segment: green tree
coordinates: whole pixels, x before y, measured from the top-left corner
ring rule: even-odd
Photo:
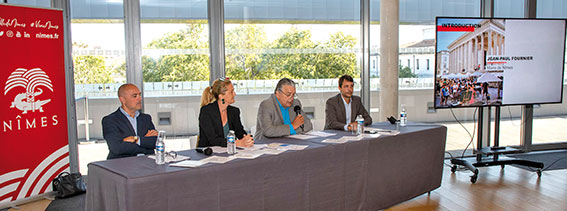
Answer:
[[[323,43],[318,43],[311,40],[311,32],[307,30],[302,30],[292,27],[272,44],[272,49],[279,49],[283,51],[289,51],[289,53],[270,55],[270,68],[280,75],[296,79],[300,78],[307,79],[330,78],[337,78],[344,74],[348,74],[357,77],[359,71],[356,65],[356,53],[343,53],[339,51],[348,51],[356,45],[356,38],[349,35],[344,35],[341,31],[331,35],[329,40]]]
[[[316,71],[312,75],[313,78],[337,78],[345,74],[352,75],[350,76],[357,77],[359,74],[359,68],[357,68],[356,61],[357,61],[355,53],[320,53],[315,55],[315,61],[317,61]],[[323,45],[319,48],[326,51],[343,50],[349,50],[354,48],[356,44],[356,38],[349,35],[344,35],[341,31],[331,35],[329,40]]]
[[[310,30],[302,30],[292,27],[280,37],[270,43],[267,40],[265,29],[254,24],[243,24],[235,28],[227,31],[225,37],[226,54],[225,61],[227,76],[234,80],[277,79],[285,77],[297,79],[337,78],[345,73],[357,77],[360,69],[356,65],[356,53],[344,53],[339,51],[354,49],[356,42],[356,38],[339,32],[331,35],[328,41],[321,43],[313,42]],[[209,72],[208,65],[210,60],[206,54],[187,53],[183,54],[174,51],[182,51],[208,48],[208,42],[200,38],[203,34],[203,24],[189,24],[185,29],[164,36],[151,42],[146,48],[151,49],[173,49],[174,53],[167,53],[158,57],[143,56],[142,60],[143,66],[144,81],[150,82],[169,81],[185,81],[208,80]],[[121,69],[125,68],[124,64]]]
[[[205,54],[197,51],[208,48],[208,41],[200,38],[203,34],[204,28],[203,24],[188,24],[186,28],[174,33],[168,34],[161,38],[154,40],[148,44],[147,48],[152,49],[169,49],[174,50],[170,53],[158,57],[157,60],[147,56],[142,57],[144,81],[150,82],[169,81],[203,81],[209,79],[209,57]],[[190,51],[187,54],[183,51]]]
[[[160,71],[160,69],[158,69],[158,62],[151,57],[147,56],[142,56],[143,73],[144,81],[147,82],[161,82],[164,77],[163,72],[164,74],[164,71]]]
[[[311,39],[311,32],[307,30],[299,30],[295,27],[291,27],[290,30],[285,33],[279,38],[274,41],[271,46],[272,49],[281,51],[285,53],[280,52],[273,54],[269,54],[269,69],[275,72],[275,74],[281,77],[298,78],[314,78],[313,76],[316,71],[315,53],[307,52],[297,52],[303,50],[309,51],[317,47],[317,43],[314,43]]]
[[[401,65],[399,65],[399,78],[413,78],[417,77],[417,75],[413,73],[412,72],[410,68],[408,67],[404,67]]]
[[[263,27],[260,27],[254,24],[243,24],[226,32],[225,44],[226,50],[225,60],[227,76],[234,80],[268,79],[274,76],[273,71],[269,71],[266,67],[266,60],[262,53],[268,46],[267,37]]]
[[[112,75],[116,71],[108,70],[107,69],[105,64],[105,60],[103,56],[92,56],[89,55],[85,56],[73,56],[74,66],[74,78],[76,84],[95,84],[110,83],[114,83]]]
[[[110,83],[114,83],[112,75],[117,72],[112,70],[107,70],[104,56],[82,55],[83,56],[73,56],[74,70],[74,76],[75,84],[93,84]],[[73,43],[73,47],[79,49],[84,48],[88,48],[88,45],[81,43]]]

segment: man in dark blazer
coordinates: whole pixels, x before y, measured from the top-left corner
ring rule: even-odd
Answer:
[[[353,96],[353,92],[354,82],[352,77],[348,75],[344,75],[339,78],[339,89],[340,93],[335,96],[328,99],[326,103],[325,114],[326,112],[325,129],[330,129],[350,131],[355,131],[357,126],[356,119],[357,115],[362,115],[364,119],[364,124],[368,125],[372,124],[372,119],[362,104],[359,96]]]
[[[139,154],[153,154],[158,133],[155,128],[150,115],[146,114],[140,112],[142,99],[140,90],[133,84],[123,84],[118,91],[118,95],[121,105],[116,111],[106,116],[102,119],[103,135],[109,148],[109,152],[107,159],[135,156]]]

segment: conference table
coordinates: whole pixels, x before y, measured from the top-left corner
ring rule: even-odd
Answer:
[[[400,127],[399,134],[374,136],[342,143],[327,143],[322,141],[329,139],[336,139],[346,136],[354,136],[350,132],[325,130],[333,136],[306,139],[282,138],[268,139],[256,142],[265,144],[276,143],[308,146],[302,150],[289,150],[277,155],[265,155],[252,159],[236,159],[220,164],[209,163],[193,168],[185,168],[166,165],[156,165],[153,159],[143,156],[125,158],[95,162],[88,164],[88,186],[86,204],[86,210],[100,211],[105,210],[376,210],[383,209],[436,189],[441,185],[447,128],[443,126],[419,123],[409,123],[407,127]],[[177,152],[194,160],[204,159],[208,156],[192,150]],[[394,129],[389,123],[375,123],[369,128]]]

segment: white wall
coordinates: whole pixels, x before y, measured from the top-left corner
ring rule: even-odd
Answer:
[[[153,116],[153,121],[157,128],[167,131],[169,135],[186,135],[198,133],[198,118],[199,112],[200,96],[177,96],[175,97],[148,97],[144,99],[145,103],[145,112]],[[433,101],[433,89],[415,89],[413,90],[400,90],[400,104],[406,104],[409,121],[426,122],[440,122],[455,121],[449,109],[445,109],[437,110],[433,113],[428,113],[428,103]],[[114,111],[118,108],[119,104],[118,100],[113,98],[101,98],[97,99],[89,99],[89,118],[94,122],[90,126],[90,138],[102,139],[102,132],[101,123],[102,117]],[[318,92],[316,93],[298,93],[299,99],[301,100],[304,107],[313,107],[315,117],[312,121],[316,130],[320,130],[324,127],[325,113],[325,101],[339,92]],[[262,100],[267,98],[270,94],[253,94],[249,95],[237,95],[235,106],[240,107],[242,123],[248,131],[250,127],[255,126],[258,106]],[[534,109],[534,116],[567,114],[567,102],[562,104],[548,104]],[[475,108],[460,108],[452,110],[460,121],[472,120]],[[158,125],[158,112],[171,112],[171,125]],[[374,90],[371,94],[371,108],[379,108],[379,92]],[[83,100],[77,101],[77,116],[79,120],[84,119],[83,108]],[[511,111],[513,117],[520,117],[520,106],[512,106]],[[83,125],[79,125],[78,130],[79,139],[85,139],[85,129]],[[380,117],[380,112],[371,112],[372,117],[375,121]],[[507,110],[501,112],[503,117],[508,117],[507,108],[503,108]]]

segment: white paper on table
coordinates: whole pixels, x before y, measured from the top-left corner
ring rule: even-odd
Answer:
[[[338,139],[341,139],[339,140],[353,141],[357,141],[362,139],[365,137],[362,135],[359,135],[355,136],[344,136]]]
[[[400,132],[401,131],[393,130],[379,130],[378,134],[385,135],[398,135]]]
[[[365,137],[372,138],[376,138],[380,136],[382,134],[377,133],[375,134],[363,134],[363,137],[367,138]]]
[[[340,139],[328,139],[321,141],[324,143],[333,143],[337,144],[340,143],[344,143],[348,142],[348,140]]]
[[[308,145],[292,145],[292,149],[290,150],[302,150],[308,147]]]
[[[297,139],[303,140],[315,138],[317,137],[315,136],[304,134],[297,134],[295,135],[291,135],[287,137]]]
[[[251,147],[245,147],[241,149],[244,151],[254,151],[261,150],[267,147],[267,144],[255,144]]]
[[[261,151],[265,154],[273,155],[277,155],[283,152],[287,151],[287,149],[278,149],[266,148]]]
[[[200,161],[192,160],[187,160],[176,163],[170,164],[170,166],[179,167],[197,167],[202,165],[206,163],[204,163]]]
[[[249,151],[239,150],[241,151],[236,151],[238,152],[234,155],[233,156],[237,158],[249,159],[253,159],[258,157],[262,155],[264,153],[260,150],[253,151]]]
[[[201,162],[206,163],[225,163],[232,160],[236,158],[237,157],[231,156],[227,157],[221,156],[211,156],[201,160]]]
[[[267,148],[272,149],[276,149],[282,145],[286,145],[286,144],[275,142],[269,144],[268,143]]]
[[[175,159],[173,157],[166,155],[165,158],[165,163],[169,163],[181,161],[185,160],[189,160],[190,158],[189,156],[177,155]],[[149,155],[148,158],[156,160],[155,159],[155,155]]]
[[[335,134],[322,131],[312,131],[308,133],[307,134],[307,135],[311,135],[321,137],[327,137],[335,135]]]
[[[213,147],[209,147],[213,150],[213,153],[223,153],[227,152],[227,148],[226,147],[214,146]]]
[[[364,127],[365,131],[371,131],[378,132],[382,129],[376,128],[367,128],[369,127],[365,128]]]
[[[292,150],[302,150],[308,147],[308,145],[298,145],[288,144],[290,145],[282,144],[284,145],[280,145],[277,149]]]

